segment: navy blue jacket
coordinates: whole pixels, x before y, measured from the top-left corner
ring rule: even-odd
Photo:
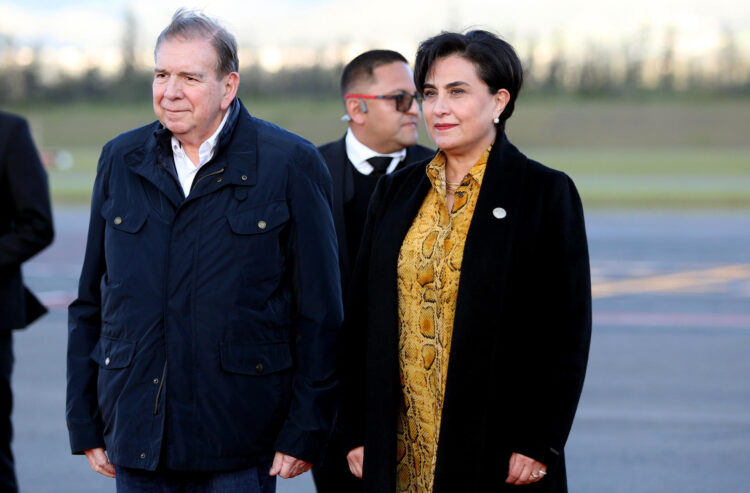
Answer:
[[[280,451],[306,461],[317,462],[335,412],[335,344],[342,315],[335,231],[331,215],[332,181],[313,144],[278,127],[250,116],[238,100],[221,134],[215,157],[200,170],[186,199],[177,182],[169,148],[169,133],[157,122],[120,136],[104,146],[97,170],[87,246],[77,299],[69,309],[67,421],[73,453],[105,445],[110,461],[120,466],[154,470],[157,465],[176,470],[225,470],[250,467]]]

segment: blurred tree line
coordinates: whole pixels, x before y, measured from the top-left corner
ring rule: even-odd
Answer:
[[[702,95],[710,97],[730,95],[750,95],[750,66],[742,59],[734,32],[724,29],[721,43],[712,55],[686,61],[677,59],[677,37],[674,29],[668,28],[662,35],[658,53],[649,53],[649,33],[645,31],[628,43],[615,49],[591,43],[582,53],[566,53],[563,43],[559,43],[556,52],[542,61],[538,60],[536,46],[533,40],[527,44],[525,53],[521,52],[526,76],[524,91],[526,95],[568,95],[582,97],[625,98],[648,95],[664,96],[669,95]],[[136,20],[132,14],[126,12],[121,47],[121,68],[117,74],[105,76],[99,68],[92,67],[77,75],[63,74],[51,81],[44,81],[40,59],[41,47],[35,47],[22,63],[18,63],[18,49],[11,38],[0,34],[0,103],[52,103],[81,101],[139,103],[149,96],[152,73],[136,63]],[[240,97],[247,99],[278,98],[332,99],[337,97],[342,65],[330,66],[318,65],[284,68],[274,72],[265,70],[257,61],[241,70]]]

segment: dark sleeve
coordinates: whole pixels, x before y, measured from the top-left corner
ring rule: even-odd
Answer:
[[[50,244],[54,236],[47,177],[33,142],[28,125],[25,120],[17,118],[17,124],[9,127],[8,143],[4,157],[0,156],[4,164],[5,179],[9,196],[10,214],[13,224],[11,230],[0,236],[0,270],[15,268]]]
[[[290,252],[296,311],[294,319],[296,364],[293,379],[293,396],[287,418],[276,441],[276,450],[299,459],[315,463],[319,462],[332,427],[338,399],[338,387],[335,364],[335,347],[343,315],[336,235],[331,214],[332,194],[331,180],[318,152],[312,147],[302,146],[297,153],[299,162],[292,166],[289,192],[291,213]]]
[[[384,199],[388,176],[379,180],[371,197],[361,242],[350,284],[344,296],[345,306],[345,315],[339,342],[338,356],[342,387],[342,403],[339,415],[339,427],[342,434],[343,443],[347,451],[365,444],[365,435],[367,334],[368,330],[368,284],[373,235]]]
[[[518,329],[529,338],[519,338],[521,347],[534,348],[517,369],[524,386],[531,386],[530,392],[514,396],[514,407],[516,411],[511,429],[513,434],[513,450],[553,467],[565,444],[572,425],[584,381],[591,334],[591,290],[588,249],[581,201],[573,182],[567,176],[560,174],[548,194],[543,211],[543,231],[534,250],[535,265],[526,267],[529,280],[527,296],[537,302],[537,309],[527,313],[528,324]]]
[[[89,357],[99,339],[101,327],[101,303],[100,284],[106,269],[104,246],[105,222],[100,211],[106,197],[107,170],[109,169],[108,147],[105,147],[99,161],[92,197],[90,219],[86,249],[78,290],[78,298],[69,306],[67,365],[67,393],[66,416],[72,453],[79,454],[88,449],[105,446],[103,438],[103,425],[99,411],[97,396],[98,365]]]

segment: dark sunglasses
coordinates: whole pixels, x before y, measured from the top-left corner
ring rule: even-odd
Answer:
[[[402,92],[402,93],[391,95],[377,95],[355,94],[348,94],[344,96],[344,98],[353,99],[374,99],[395,100],[396,110],[404,113],[409,111],[415,99],[419,105],[420,99],[418,94],[413,94]]]

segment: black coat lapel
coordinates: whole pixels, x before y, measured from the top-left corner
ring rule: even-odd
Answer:
[[[466,378],[492,378],[487,351],[495,346],[494,339],[498,329],[496,321],[502,310],[509,258],[518,221],[525,173],[525,157],[503,136],[499,137],[491,152],[465,243],[453,329],[440,435],[442,453],[438,454],[436,484],[445,483],[447,478],[441,478],[441,471],[451,470],[440,465],[444,461],[452,461],[450,454],[463,447],[481,448],[484,438],[481,433],[459,437],[461,426],[455,426],[455,421],[466,420],[466,401],[476,397],[464,393]]]
[[[470,327],[462,327],[463,323],[471,319],[476,320],[477,310],[490,308],[495,313],[501,308],[496,303],[504,297],[504,281],[515,230],[520,213],[520,205],[525,175],[525,158],[503,135],[491,151],[475,209],[465,244],[456,310],[455,326],[461,326],[462,330],[454,334],[454,343],[464,337],[472,337],[469,333]],[[486,299],[490,293],[493,299]]]

